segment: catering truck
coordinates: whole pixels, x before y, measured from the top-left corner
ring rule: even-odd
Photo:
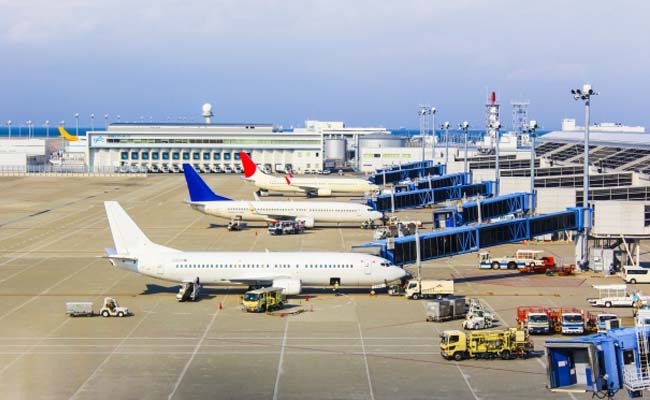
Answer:
[[[412,279],[407,282],[405,290],[405,296],[410,299],[416,300],[422,298],[441,298],[447,296],[453,295],[454,291],[454,280],[439,280],[423,279],[420,281],[417,279]]]

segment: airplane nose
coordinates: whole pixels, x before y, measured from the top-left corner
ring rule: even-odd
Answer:
[[[409,276],[410,275],[407,271],[402,268],[395,266],[394,265],[394,270],[395,276],[394,280],[398,280]]]

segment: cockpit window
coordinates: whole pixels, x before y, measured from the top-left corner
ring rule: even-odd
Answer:
[[[387,262],[382,262],[381,265],[383,267],[388,267],[391,265]]]

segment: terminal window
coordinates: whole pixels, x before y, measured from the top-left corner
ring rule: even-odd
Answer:
[[[180,153],[173,153],[172,155],[172,159],[175,160],[179,160],[180,158]]]
[[[193,160],[200,160],[200,153],[193,153]]]
[[[183,160],[189,160],[190,158],[190,154],[188,153],[183,153]]]
[[[149,153],[145,152],[143,153],[142,154],[142,159],[144,160],[148,160],[149,158]]]
[[[240,155],[239,153],[235,153],[234,155],[234,159],[236,160],[240,160]]]
[[[132,152],[131,155],[131,159],[133,160],[137,160],[138,158],[138,152]]]
[[[220,154],[218,153],[214,153],[213,158],[215,160],[220,160]]]
[[[127,160],[128,158],[128,152],[121,152],[121,159],[123,160]]]
[[[169,158],[169,153],[167,152],[163,152],[162,155],[162,159],[164,160],[168,160]]]
[[[151,155],[153,160],[158,160],[159,158],[159,153],[157,152],[153,152]]]
[[[231,158],[231,157],[230,153],[225,153],[224,156],[224,160],[230,160]]]
[[[210,154],[208,153],[204,153],[203,156],[203,160],[209,160],[210,158]]]

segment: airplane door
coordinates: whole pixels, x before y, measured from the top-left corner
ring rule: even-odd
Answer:
[[[367,262],[363,264],[363,266],[364,274],[369,275],[371,274],[371,270],[370,266]]]

